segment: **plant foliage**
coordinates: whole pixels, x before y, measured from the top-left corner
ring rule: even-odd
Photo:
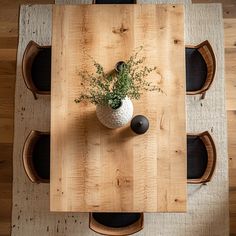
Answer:
[[[153,91],[155,90],[162,91],[161,89],[153,84],[147,80],[148,75],[153,72],[159,73],[156,67],[151,68],[143,65],[144,60],[145,62],[145,57],[139,58],[138,55],[142,48],[141,46],[140,49],[133,54],[125,63],[120,66],[118,71],[114,71],[110,73],[105,73],[103,67],[97,62],[93,58],[93,62],[96,69],[96,73],[89,73],[86,71],[78,73],[82,79],[82,85],[88,88],[85,88],[85,92],[81,93],[79,97],[74,100],[77,103],[83,102],[81,101],[86,100],[93,104],[98,105],[109,106],[114,109],[118,108],[121,104],[121,101],[127,97],[131,99],[140,99],[143,91]]]

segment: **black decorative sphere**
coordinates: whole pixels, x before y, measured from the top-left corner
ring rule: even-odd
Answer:
[[[138,115],[134,117],[131,121],[131,125],[130,125],[132,130],[137,134],[143,134],[148,130],[149,126],[149,122],[148,120],[145,116],[141,115]]]
[[[117,62],[115,66],[115,70],[118,72],[121,71],[122,67],[125,66],[125,62],[124,61],[121,61]]]

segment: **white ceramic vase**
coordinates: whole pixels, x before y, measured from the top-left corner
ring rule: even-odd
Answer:
[[[96,110],[97,117],[100,122],[105,126],[109,128],[113,129],[121,127],[125,125],[132,119],[133,113],[133,106],[132,101],[128,98],[126,97],[122,102],[121,106],[119,108],[115,109],[109,108],[111,107],[105,106],[97,105]]]

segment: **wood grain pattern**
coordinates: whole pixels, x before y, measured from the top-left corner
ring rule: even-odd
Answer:
[[[230,217],[231,221],[230,228],[231,235],[236,235],[236,192],[235,188],[236,184],[235,151],[236,144],[235,121],[236,116],[235,113],[235,107],[232,111],[228,111],[228,136],[229,158],[231,158],[229,163],[230,173]],[[0,167],[4,164],[4,172],[0,171],[0,198],[8,198],[10,203],[12,198],[11,194],[12,186],[10,178],[7,183],[2,183],[6,180],[5,174],[10,177],[12,174],[12,141],[8,144],[9,148],[5,148],[5,144],[1,145],[1,156],[10,164],[6,166],[4,163],[0,163]],[[16,23],[18,20],[18,8],[20,3],[36,3],[43,2],[43,0],[24,0],[18,1],[0,0],[1,6],[2,7],[1,16],[6,18],[10,15],[15,15]],[[0,202],[1,215],[0,222],[0,235],[3,236],[10,235],[10,228],[11,220],[10,216],[11,212],[11,206],[8,204],[4,204],[4,202]],[[6,104],[11,104],[11,105],[1,107],[1,112],[0,117],[13,117],[14,108],[13,104],[14,94],[14,89],[13,92],[5,93],[0,92],[1,100]],[[17,36],[8,37],[1,31],[0,42],[0,48],[2,49],[17,48]],[[14,88],[15,83],[15,70],[10,77],[0,74],[0,88],[6,87],[6,82],[10,87]],[[226,53],[226,86],[228,82],[227,77],[229,74],[232,79],[234,74],[233,66],[234,60],[232,62],[227,51]],[[52,234],[50,227],[48,234],[44,228],[39,225],[38,221],[34,228],[43,229],[37,231],[39,235],[43,235],[56,234],[56,225],[55,230]],[[74,231],[78,232],[74,234],[71,232],[67,235],[90,235],[89,231],[83,232],[79,230],[83,225],[83,221],[79,228]],[[227,103],[228,101],[228,95],[232,97],[235,93],[235,90],[233,86],[227,86],[226,93],[227,91]],[[13,119],[12,124],[9,126],[0,130],[0,135],[3,135],[3,129],[7,133],[13,133]],[[156,228],[153,232],[157,232],[159,227],[160,219],[150,219],[152,223],[155,222]],[[72,219],[77,220],[77,218],[69,218],[68,225],[70,222],[76,225]],[[232,33],[236,39],[236,30],[231,28]],[[10,31],[11,29],[10,25],[6,19],[5,23]],[[26,236],[29,231],[28,227],[25,234],[16,234],[17,236],[22,235]],[[236,52],[231,51],[229,55],[234,56]],[[87,227],[87,221],[84,217],[85,223],[84,227]],[[234,0],[231,0],[232,4],[236,4]],[[78,220],[81,220],[82,216],[80,214]],[[13,3],[17,7],[11,7]],[[194,221],[194,228],[196,225],[196,221]],[[204,2],[208,2],[210,0],[204,0]],[[77,225],[82,222],[77,221]],[[226,34],[224,38],[228,38]],[[16,61],[16,57],[12,60]],[[177,218],[173,218],[174,222]],[[35,233],[32,229],[32,234]],[[145,220],[148,222],[149,218]],[[59,227],[59,234],[61,232]],[[229,100],[232,102],[235,100]],[[151,227],[147,227],[151,230]]]
[[[235,30],[236,28],[236,19],[224,19],[224,27],[225,43],[225,48],[236,48]]]
[[[236,150],[236,139],[235,141],[236,133],[236,127],[235,123],[236,119],[236,112],[235,110],[233,111],[229,111],[227,112],[228,120],[228,137],[229,157],[229,181],[229,200],[230,208],[229,206],[230,222],[230,235],[236,235],[236,160],[235,156]]]
[[[225,65],[226,71],[225,69],[226,83],[226,87],[227,105],[227,110],[236,110],[236,81],[235,77],[236,73],[236,48],[229,48],[225,49]],[[235,30],[236,32],[236,28],[235,26]]]
[[[0,154],[1,158],[0,163],[0,236],[6,236],[11,234],[11,222],[12,200],[12,165],[13,142],[14,106],[15,79],[16,75],[16,52],[18,45],[18,31],[19,9],[20,4],[27,3],[52,3],[52,0],[18,0],[16,1],[0,0],[1,9],[0,10],[0,62],[0,122]]]
[[[223,4],[223,18],[236,18],[236,4],[235,4],[236,2],[235,2],[231,4]]]
[[[86,5],[82,6],[53,6],[52,66],[51,121],[51,164],[50,207],[51,211],[78,211],[82,212],[97,211],[110,211],[181,212],[186,210],[186,140],[185,117],[185,74],[184,51],[184,27],[183,6],[179,5],[154,6],[150,5],[121,5],[111,6]],[[134,103],[134,115],[143,114],[149,118],[150,128],[145,135],[135,136],[127,126],[116,130],[110,130],[104,127],[97,121],[95,113],[95,106],[88,104],[75,104],[74,99],[83,89],[78,72],[85,69],[91,71],[92,62],[86,56],[85,52],[101,63],[107,72],[112,70],[117,61],[128,59],[134,49],[143,45],[142,56],[146,57],[146,65],[157,66],[162,76],[154,75],[149,79],[154,83],[158,83],[164,93],[153,92],[144,94],[140,100]],[[124,32],[119,29],[126,28]]]

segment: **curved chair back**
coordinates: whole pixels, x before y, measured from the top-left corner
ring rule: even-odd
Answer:
[[[144,225],[143,220],[144,222],[144,214],[139,212],[140,216],[134,223],[124,227],[110,227],[100,223],[96,220],[93,214],[100,214],[102,215],[107,214],[109,218],[110,216],[111,218],[110,214],[117,214],[115,213],[90,213],[89,218],[89,228],[97,233],[104,235],[115,236],[119,236],[130,235],[135,233],[143,229]],[[132,214],[132,213],[126,213],[128,214]],[[134,213],[133,214],[137,214],[138,213]]]
[[[216,60],[215,55],[211,46],[208,40],[205,40],[205,41],[196,46],[186,46],[186,48],[188,48],[197,49],[203,58],[206,64],[207,68],[207,76],[204,84],[201,89],[194,91],[187,91],[187,95],[191,95],[202,94],[202,100],[205,96],[206,91],[210,88],[215,76],[216,66]]]
[[[27,87],[33,94],[35,99],[37,99],[37,94],[48,95],[50,95],[50,91],[45,91],[39,90],[36,86],[33,81],[32,74],[32,67],[35,59],[40,52],[46,49],[47,50],[48,50],[52,47],[50,46],[40,46],[36,43],[34,41],[30,41],[27,46],[24,52],[22,62],[22,73],[24,81]],[[46,78],[42,78],[42,80],[44,79]],[[51,60],[50,57],[49,60]]]
[[[33,160],[34,150],[35,146],[42,136],[48,136],[50,135],[49,132],[43,132],[32,130],[34,131],[31,131],[25,141],[23,148],[22,159],[23,157],[23,164],[26,174],[30,180],[34,183],[48,183],[51,181],[47,178],[42,178],[39,174],[36,169],[35,164]],[[49,170],[47,170],[47,172],[50,171],[50,166],[48,166]],[[49,162],[50,160],[50,153],[49,155]],[[44,162],[42,166],[44,167]],[[50,147],[50,142],[49,145]]]
[[[209,132],[207,131],[204,132],[199,134],[188,134],[188,136],[197,137],[198,137],[201,139],[205,146],[207,153],[207,163],[206,168],[203,175],[199,178],[192,179],[188,179],[187,182],[191,184],[198,184],[205,183],[210,181],[214,172],[216,164],[216,157],[217,157],[215,144],[213,139]]]

